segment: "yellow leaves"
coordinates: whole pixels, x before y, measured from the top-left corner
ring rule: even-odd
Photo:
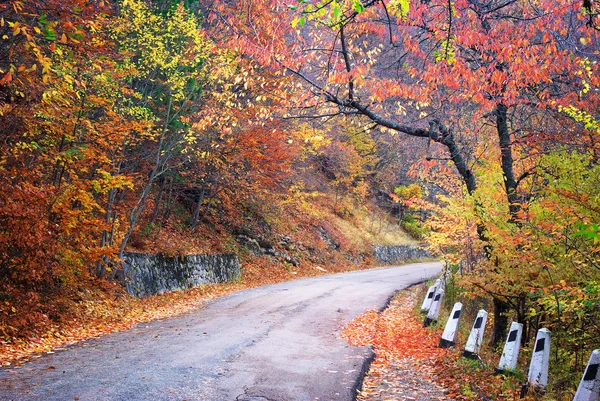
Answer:
[[[407,16],[410,10],[410,1],[408,0],[391,0],[388,6],[391,11],[395,16],[400,18],[405,17]]]
[[[209,77],[205,61],[209,57],[214,46],[206,37],[199,28],[199,21],[180,4],[165,17],[153,11],[141,1],[135,0],[128,0],[123,2],[120,16],[113,29],[113,35],[121,44],[125,50],[139,55],[134,59],[129,61],[138,72],[144,75],[146,79],[156,79],[166,86],[172,95],[174,101],[181,101],[187,98],[194,89]]]
[[[123,175],[118,174],[114,175],[108,171],[102,170],[97,170],[101,178],[92,181],[92,186],[95,191],[99,193],[106,194],[113,189],[122,189],[126,188],[133,189],[134,185],[131,178]]]
[[[39,145],[35,142],[31,142],[29,143],[20,141],[15,144],[15,148],[19,150],[23,150],[32,151],[39,149]]]
[[[423,195],[422,189],[419,184],[414,183],[407,186],[399,186],[394,188],[394,192],[401,200],[406,201],[410,201],[416,199],[421,199]]]
[[[16,13],[20,13],[23,9],[23,2],[21,1],[14,1],[13,4],[13,8]]]
[[[327,137],[324,132],[321,131],[312,127],[307,124],[300,125],[296,131],[294,131],[294,135],[299,141],[303,142],[307,145],[304,150],[306,152],[309,154],[316,154],[322,148],[330,144],[331,142],[331,138]]]
[[[585,110],[581,110],[576,107],[571,105],[565,107],[560,105],[557,110],[569,116],[578,122],[583,124],[586,129],[599,135],[600,135],[600,121],[596,120],[593,116],[586,111]]]

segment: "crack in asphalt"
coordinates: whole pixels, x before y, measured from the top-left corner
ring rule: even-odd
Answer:
[[[276,400],[265,396],[257,395],[252,395],[248,394],[249,389],[246,387],[244,387],[244,393],[243,393],[236,397],[235,401],[278,401]]]

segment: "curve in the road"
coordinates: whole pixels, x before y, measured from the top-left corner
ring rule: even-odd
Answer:
[[[368,347],[352,347],[337,335],[348,321],[369,309],[382,309],[394,292],[436,275],[441,271],[441,263],[433,262],[367,270],[303,279],[238,292],[211,302],[201,309],[178,317],[137,326],[130,330],[85,342],[25,364],[17,368],[0,370],[0,400],[87,401],[161,401],[165,400],[264,401],[326,401],[351,400],[355,398],[356,385],[361,379],[365,363],[372,354]]]

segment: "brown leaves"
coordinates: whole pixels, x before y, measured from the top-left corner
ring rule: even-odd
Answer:
[[[374,311],[369,311],[350,322],[343,332],[342,337],[348,340],[350,344],[358,346],[373,345],[379,358],[383,358],[391,361],[404,358],[412,358],[419,360],[441,355],[445,352],[437,347],[439,340],[439,333],[423,328],[422,322],[418,321],[412,310],[412,306],[417,294],[411,293],[407,296],[394,299],[386,310],[380,314]]]
[[[439,330],[432,331],[423,327],[422,322],[415,316],[414,309],[417,293],[414,289],[397,296],[385,311],[379,314],[374,311],[369,311],[350,322],[341,335],[351,344],[357,346],[372,345],[377,357],[372,364],[359,396],[360,400],[402,400],[445,399],[443,392],[431,379],[432,366],[447,354],[447,350],[438,348]]]

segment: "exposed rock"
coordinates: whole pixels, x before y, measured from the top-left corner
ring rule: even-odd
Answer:
[[[297,246],[290,237],[278,234],[277,236],[278,240],[278,245],[285,249],[289,251],[293,251],[297,249],[302,250],[300,242]]]
[[[261,248],[266,249],[274,248],[274,244],[271,242],[263,238],[259,238],[256,240],[259,245]]]
[[[273,248],[269,248],[264,250],[265,254],[274,256],[280,258],[293,265],[294,266],[298,266],[299,262],[295,259],[287,254],[284,253],[277,250]]]
[[[256,239],[250,237],[244,234],[238,234],[236,237],[239,243],[250,250],[254,255],[259,256],[263,254],[264,254],[264,252],[259,243]]]
[[[316,227],[317,232],[318,232],[323,240],[328,246],[331,249],[336,250],[340,248],[340,244],[331,238],[329,234],[323,227],[319,226],[320,227]]]
[[[286,262],[296,266],[299,264],[298,260],[287,254],[279,251],[276,249],[273,243],[263,238],[256,239],[244,234],[237,234],[236,237],[239,243],[248,248],[251,252],[257,256],[264,255],[270,255],[282,259]],[[290,244],[293,245],[288,237],[281,237],[279,242],[282,242],[281,238],[289,239],[289,243],[286,242],[287,246],[282,246],[286,249],[291,250]]]

